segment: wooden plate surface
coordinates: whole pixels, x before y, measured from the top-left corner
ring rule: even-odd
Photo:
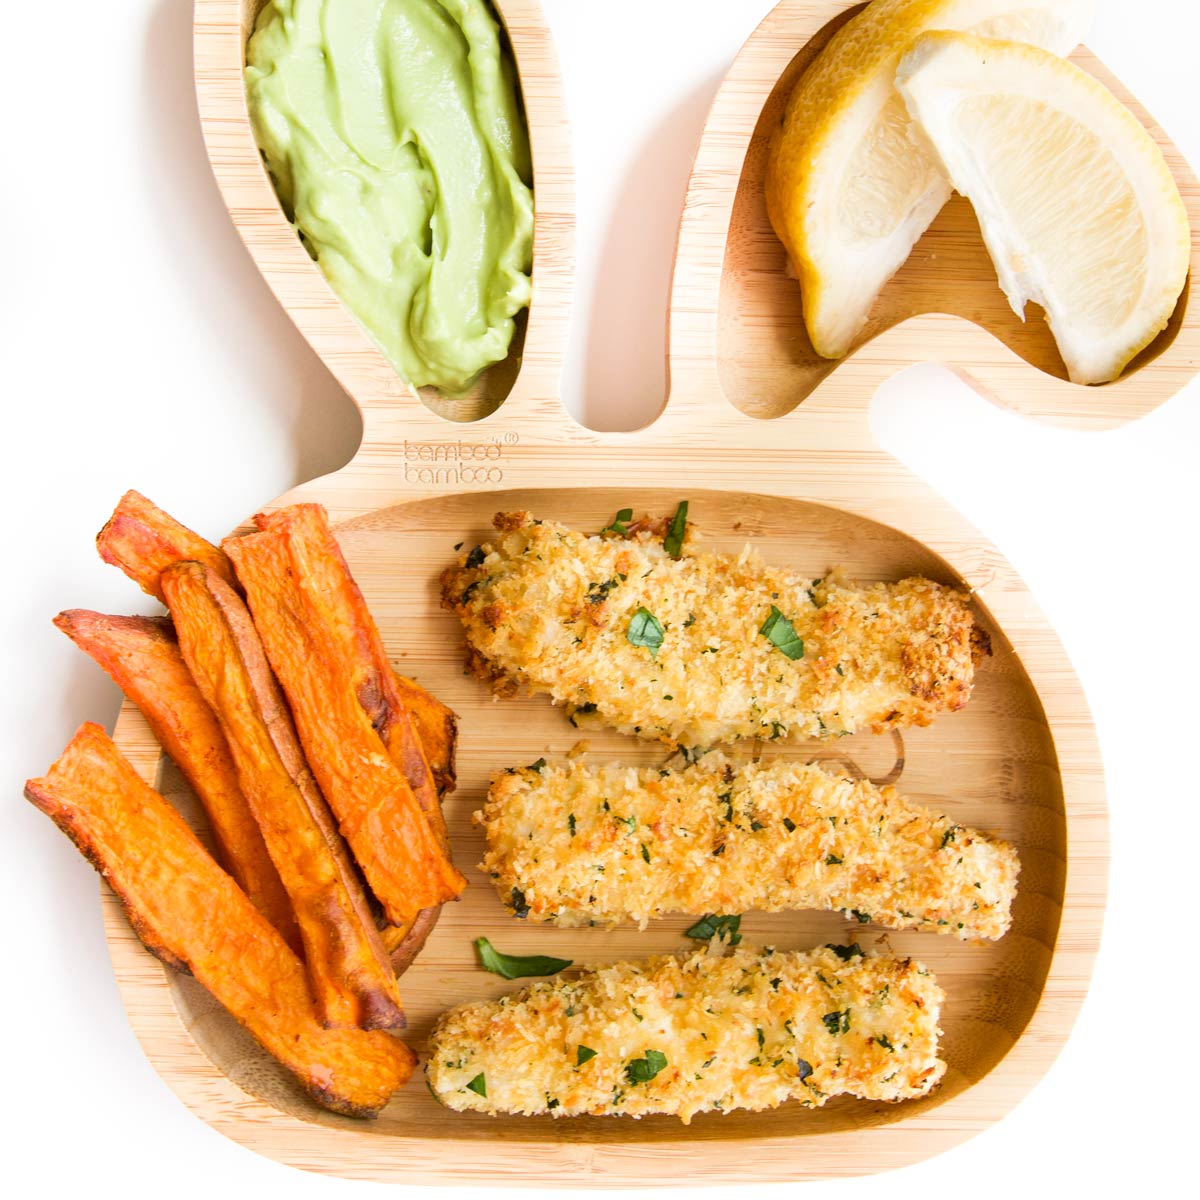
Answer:
[[[901,790],[1018,844],[1023,866],[1013,931],[997,944],[968,945],[927,933],[887,934],[888,944],[931,965],[945,986],[946,1083],[929,1099],[895,1106],[840,1100],[814,1112],[790,1104],[772,1112],[701,1116],[686,1130],[672,1119],[492,1119],[442,1110],[417,1079],[372,1123],[353,1122],[316,1110],[199,987],[166,971],[139,946],[110,894],[104,892],[107,936],[131,1022],[155,1066],[194,1111],[225,1134],[271,1157],[315,1171],[376,1180],[601,1185],[780,1180],[869,1173],[915,1161],[961,1141],[1001,1117],[1044,1072],[1063,1044],[1086,989],[1102,921],[1108,860],[1107,816],[1099,754],[1087,706],[1060,643],[1011,565],[938,496],[874,443],[867,420],[871,398],[881,381],[914,361],[943,360],[999,401],[1054,423],[1099,428],[1133,418],[1169,397],[1200,368],[1190,283],[1172,327],[1120,383],[1093,390],[1066,383],[1040,330],[1015,328],[960,206],[950,205],[882,300],[867,341],[834,369],[813,362],[798,322],[799,304],[762,213],[762,141],[786,85],[845,5],[784,0],[738,56],[716,99],[698,154],[683,215],[670,315],[670,402],[657,420],[637,433],[599,433],[579,427],[561,407],[560,378],[573,281],[571,180],[566,128],[552,47],[535,0],[500,3],[518,63],[534,149],[536,201],[534,296],[520,368],[452,414],[407,390],[326,285],[281,215],[248,130],[240,74],[245,32],[257,0],[197,0],[196,60],[202,119],[216,175],[240,232],[287,311],[363,410],[364,444],[347,467],[278,499],[324,502],[395,661],[461,713],[460,787],[446,805],[456,856],[472,881],[462,902],[447,907],[422,956],[401,982],[417,1048],[443,1007],[513,987],[475,967],[471,939],[485,933],[507,952],[538,951],[590,962],[683,948],[684,919],[610,932],[533,927],[510,918],[476,869],[482,842],[470,822],[492,770],[567,751],[581,735],[544,699],[497,702],[463,672],[458,622],[438,607],[437,577],[458,542],[482,539],[496,510],[519,507],[587,529],[600,529],[621,506],[666,513],[683,497],[710,544],[734,550],[751,540],[769,560],[816,573],[840,563],[863,582],[919,572],[972,589],[996,647],[967,709],[904,736],[742,749],[738,752],[842,758],[876,779],[901,768]],[[748,940],[797,949],[844,936],[883,936],[830,914],[747,915]],[[124,707],[116,738],[142,772],[189,812],[195,805],[134,708]],[[588,731],[595,759],[661,762],[664,749]],[[1165,146],[1200,231],[1197,184],[1171,147]]]

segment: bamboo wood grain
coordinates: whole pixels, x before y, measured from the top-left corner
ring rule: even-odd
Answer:
[[[765,221],[760,187],[764,138],[806,54],[847,11],[842,3],[784,0],[749,40],[717,94],[697,157],[682,217],[670,315],[670,402],[657,420],[635,433],[595,433],[573,422],[559,397],[573,279],[573,203],[567,131],[552,47],[535,0],[502,0],[524,92],[534,153],[536,206],[534,293],[522,359],[497,375],[449,424],[447,405],[411,394],[329,289],[279,211],[247,123],[239,68],[256,0],[196,0],[196,67],[202,123],[216,175],[238,228],[280,302],[363,411],[364,441],[351,464],[276,501],[319,500],[331,510],[343,548],[397,662],[461,713],[460,785],[445,807],[457,860],[472,882],[462,902],[449,906],[403,988],[417,1047],[444,1006],[511,987],[476,967],[470,940],[484,933],[509,953],[541,952],[592,961],[682,948],[685,920],[614,931],[531,928],[508,917],[477,869],[482,843],[469,821],[493,769],[568,751],[578,735],[544,700],[496,702],[461,671],[461,631],[438,605],[436,578],[458,543],[484,537],[494,510],[519,507],[596,530],[621,506],[666,513],[683,497],[712,545],[735,550],[750,539],[771,560],[818,572],[838,562],[863,581],[920,572],[971,588],[997,648],[967,709],[903,736],[903,790],[964,820],[1016,841],[1024,863],[1013,931],[997,944],[967,946],[928,934],[888,934],[892,948],[921,957],[945,985],[946,1084],[927,1100],[895,1106],[841,1100],[821,1109],[703,1116],[686,1129],[667,1119],[496,1120],[443,1111],[418,1084],[400,1093],[378,1121],[366,1126],[316,1111],[192,981],[171,976],[139,947],[111,895],[104,894],[107,936],[131,1022],[152,1062],[189,1106],[221,1132],[269,1156],[310,1170],[372,1180],[599,1185],[766,1181],[869,1173],[914,1162],[959,1142],[1003,1116],[1045,1071],[1063,1044],[1086,990],[1104,916],[1109,833],[1100,758],[1088,708],[1062,647],[1013,567],[937,495],[873,442],[868,409],[878,385],[904,365],[944,361],[989,396],[1032,417],[1079,428],[1104,428],[1136,417],[1169,397],[1200,369],[1193,275],[1172,327],[1123,380],[1098,390],[1067,384],[1040,327],[1016,327],[970,229],[969,211],[952,202],[880,302],[866,342],[835,368],[813,361],[798,323],[799,297]],[[747,915],[747,938],[788,948],[880,931],[848,926],[834,914]],[[141,771],[190,811],[187,788],[128,704],[116,736]],[[874,778],[889,773],[897,756],[891,738],[852,737],[833,746],[799,745],[763,752],[845,757]],[[661,749],[589,732],[593,755],[633,762],[661,761]],[[1199,231],[1200,199],[1195,179],[1157,128],[1125,97],[1163,143]],[[1124,94],[1085,51],[1076,58]]]

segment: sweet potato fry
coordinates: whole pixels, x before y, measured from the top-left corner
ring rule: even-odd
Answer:
[[[324,508],[314,504],[299,504],[254,517],[260,530],[278,535],[295,566],[310,613],[330,641],[330,652],[336,656],[351,687],[392,758],[404,774],[417,801],[444,848],[449,848],[435,780],[414,722],[405,705],[397,678],[388,660],[380,634],[331,531]]]
[[[148,594],[162,601],[159,577],[164,569],[175,561],[188,560],[202,562],[226,582],[236,587],[236,579],[230,563],[221,550],[172,518],[136,491],[129,490],[121,499],[109,520],[97,536],[97,549],[103,561],[117,566]]]
[[[102,559],[119,567],[146,592],[162,601],[159,577],[162,571],[174,561],[200,561],[237,589],[238,585],[231,562],[221,549],[179,523],[135,491],[126,492],[96,541]],[[378,707],[380,703],[408,709],[439,794],[455,790],[454,760],[457,736],[456,714],[413,681],[400,676],[394,680],[400,704],[388,692],[387,682],[366,690],[367,698],[377,705],[369,715],[389,728],[398,724],[402,729],[397,741],[397,761],[404,770],[407,762],[403,736],[403,721]],[[363,621],[375,635],[370,650],[376,670],[390,678],[393,674],[373,622],[351,577],[354,601],[359,607],[353,619]],[[409,782],[419,792],[420,775]],[[260,526],[270,522],[271,516],[259,516]],[[391,750],[392,736],[384,734],[384,740]],[[345,567],[338,551],[338,562]]]
[[[355,1116],[375,1116],[414,1070],[415,1056],[401,1041],[381,1031],[324,1030],[314,1017],[313,1000],[301,962],[230,877],[216,864],[175,809],[143,782],[99,726],[86,723],[45,777],[28,781],[25,796],[57,823],[114,889],[142,943],[166,963],[194,975],[265,1048],[290,1070],[315,1102],[335,1112]]]
[[[161,745],[178,766],[207,812],[221,863],[293,949],[299,951],[301,942],[292,906],[267,849],[261,831],[240,788],[228,745],[212,712],[200,694],[182,658],[172,625],[166,618],[109,616],[86,610],[66,610],[53,622],[112,677],[127,697],[140,709]]]
[[[393,761],[359,698],[363,679],[359,656],[345,647],[349,636],[339,610],[316,595],[328,581],[329,571],[313,561],[308,547],[280,523],[259,533],[227,540],[222,546],[233,561],[270,662],[288,698],[308,761],[370,886],[391,924],[402,925],[420,910],[458,896],[467,883],[451,862],[405,775]]]
[[[393,673],[401,701],[411,717],[434,779],[438,795],[454,792],[456,785],[455,763],[457,740],[457,714],[414,681],[402,675]]]
[[[297,915],[319,1018],[328,1027],[395,1028],[404,1023],[394,974],[376,930],[352,864],[301,751],[285,701],[270,670],[246,606],[231,587],[200,563],[178,562],[162,573],[161,586],[175,622],[183,659],[226,736],[240,783]]]

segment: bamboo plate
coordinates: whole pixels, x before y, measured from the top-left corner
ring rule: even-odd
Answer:
[[[888,934],[892,948],[920,956],[944,983],[946,1083],[930,1098],[894,1106],[842,1099],[822,1108],[702,1116],[686,1129],[672,1119],[492,1119],[443,1111],[416,1080],[371,1124],[316,1110],[193,981],[169,973],[138,945],[112,896],[104,891],[107,939],[132,1024],[156,1069],[196,1113],[224,1134],[271,1157],[306,1169],[373,1180],[598,1185],[783,1180],[869,1173],[913,1162],[960,1142],[1005,1114],[1045,1071],[1063,1044],[1087,987],[1103,915],[1108,857],[1107,818],[1099,753],[1086,703],[1060,643],[1012,567],[939,497],[874,443],[867,422],[872,394],[898,368],[936,357],[1002,403],[1057,424],[1097,428],[1129,420],[1169,397],[1200,369],[1198,326],[1185,295],[1172,326],[1120,383],[1087,391],[1067,383],[1040,322],[1021,329],[1007,312],[963,204],[950,204],[881,301],[867,342],[836,368],[813,362],[799,323],[799,300],[765,220],[760,187],[764,137],[795,74],[845,12],[843,4],[784,0],[736,59],[716,98],[695,163],[682,220],[670,315],[670,404],[653,424],[633,434],[592,432],[573,423],[558,399],[572,284],[572,200],[567,135],[552,48],[535,0],[502,0],[528,109],[536,172],[535,291],[520,370],[502,371],[458,417],[488,415],[452,425],[406,389],[325,284],[281,214],[255,148],[245,113],[239,66],[255,0],[196,0],[196,63],[202,120],[216,175],[241,234],[286,310],[362,409],[364,440],[352,463],[279,499],[324,502],[393,656],[461,713],[460,787],[446,805],[456,856],[473,884],[460,904],[449,905],[421,957],[401,983],[418,1049],[439,1010],[513,987],[475,967],[471,939],[485,933],[508,953],[543,952],[589,961],[681,949],[686,920],[661,921],[645,932],[533,928],[510,918],[477,870],[481,840],[469,823],[493,769],[567,751],[579,735],[545,700],[496,702],[461,671],[461,630],[438,605],[436,579],[458,543],[483,538],[494,510],[521,507],[594,531],[622,507],[666,513],[683,497],[712,545],[736,550],[749,538],[771,559],[817,573],[840,561],[863,582],[917,572],[972,588],[996,648],[967,709],[904,736],[902,789],[1018,844],[1023,867],[1012,932],[998,943],[974,946],[924,933]],[[840,916],[806,913],[745,917],[748,940],[801,949],[851,932]],[[187,809],[192,801],[136,711],[124,706],[116,737],[143,773]],[[835,746],[870,776],[884,776],[898,760],[893,739],[854,737]],[[594,757],[661,761],[663,749],[589,733]],[[1188,203],[1194,231],[1200,231],[1198,186],[1172,147],[1164,144]],[[832,755],[830,747],[798,744],[769,753]],[[1114,83],[1084,51],[1077,60]]]

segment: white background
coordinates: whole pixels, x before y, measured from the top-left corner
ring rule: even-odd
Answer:
[[[363,1196],[375,1186],[327,1180],[274,1164],[219,1137],[175,1100],[146,1061],[126,1023],[103,944],[95,875],[51,824],[21,800],[21,781],[44,770],[84,718],[112,723],[119,701],[113,685],[49,623],[60,608],[135,609],[131,585],[95,557],[91,539],[121,492],[133,485],[200,530],[217,536],[293,483],[339,467],[359,437],[355,410],[276,306],[233,232],[209,174],[198,130],[190,74],[190,4],[185,0],[60,0],[53,5],[8,2],[6,9],[0,228],[5,228],[1,373],[4,408],[0,730],[3,1058],[1,1187],[8,1195]],[[880,441],[951,499],[1021,570],[1061,634],[1093,706],[1106,761],[1114,842],[1109,912],[1093,988],[1070,1043],[1051,1073],[1005,1121],[949,1154],[889,1177],[810,1185],[806,1197],[881,1197],[895,1187],[929,1196],[1178,1195],[1191,1191],[1200,1037],[1194,924],[1198,791],[1193,757],[1200,664],[1198,541],[1200,382],[1134,426],[1103,435],[1073,435],[1040,427],[990,406],[940,368],[920,367],[891,382],[872,412]],[[571,405],[593,425],[634,427],[658,408],[663,392],[662,347],[670,254],[690,158],[717,81],[771,0],[544,0],[565,73],[579,179],[580,297],[567,382]],[[1104,0],[1091,45],[1153,111],[1193,164],[1200,164],[1195,53],[1200,26],[1193,0]]]

